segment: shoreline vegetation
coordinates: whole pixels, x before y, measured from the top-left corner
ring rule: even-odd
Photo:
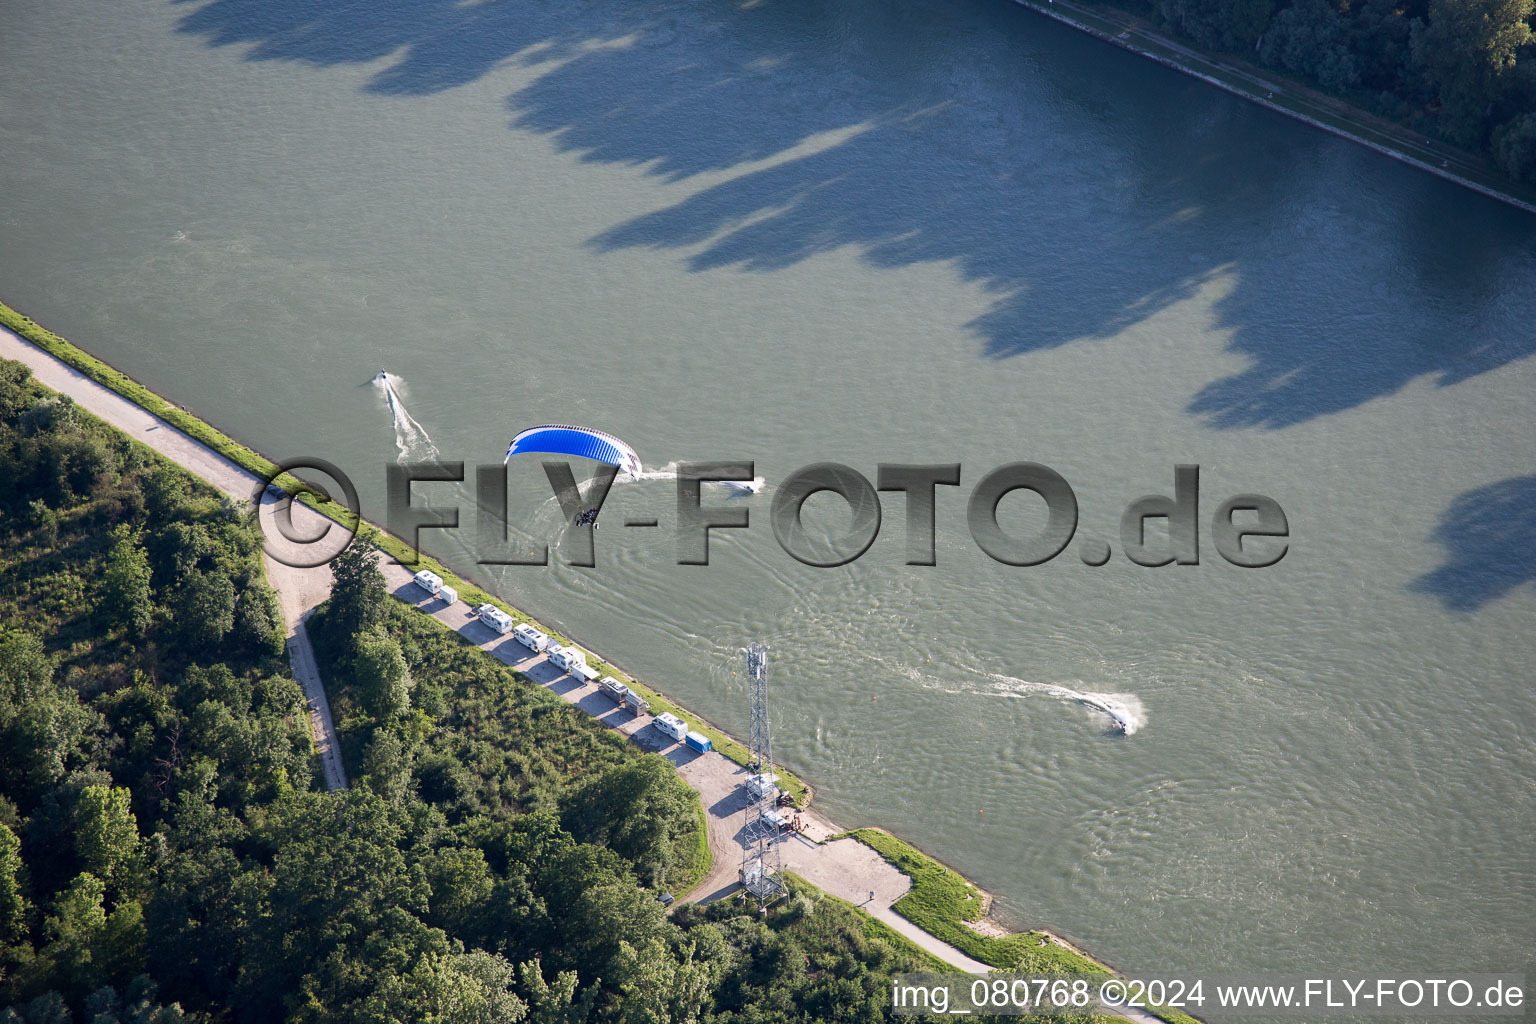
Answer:
[[[366,585],[331,594],[329,638],[356,648],[349,671],[371,734],[350,789],[318,790],[303,692],[287,671],[284,621],[264,574],[257,515],[207,481],[34,378],[25,362],[0,359],[0,465],[11,485],[0,497],[0,1016],[10,1024],[325,1024],[340,1020],[390,1024],[632,1024],[637,1021],[707,1020],[712,1024],[863,1022],[886,1018],[892,975],[945,966],[847,903],[789,877],[790,897],[766,913],[728,901],[663,913],[653,887],[697,871],[698,797],[662,757],[643,752],[494,659],[477,657],[389,597],[372,550],[356,546]],[[399,676],[378,668],[400,658]]]
[[[637,679],[588,646],[566,636],[460,576],[429,555],[418,551],[372,522],[360,519],[339,503],[317,501],[294,476],[285,473],[274,481],[313,509],[349,529],[356,527],[358,537],[404,565],[429,569],[458,590],[461,600],[471,607],[489,603],[510,614],[516,622],[531,623],[558,643],[575,645],[589,654],[589,664],[602,675],[613,675],[650,701],[652,713],[672,712],[688,720],[694,729],[709,737],[717,751],[745,767],[749,756],[746,747],[737,739],[665,696],[663,692]],[[1,301],[0,324],[252,473],[265,478],[276,469],[276,462],[237,441]],[[808,808],[815,792],[793,772],[779,766],[780,785],[793,798],[796,809]]]
[[[991,899],[973,883],[894,835],[876,828],[858,828],[827,840],[849,837],[869,846],[912,881],[912,889],[892,908],[917,927],[978,960],[1000,969],[1113,974],[1111,967],[1044,931],[996,934],[971,927],[986,918]],[[0,325],[252,472],[265,477],[276,464],[170,402],[7,305],[0,303]],[[343,666],[350,660],[335,651],[335,635],[318,647],[332,646],[331,654],[321,654],[339,711],[337,731],[350,772],[361,772],[353,787],[368,782],[388,760],[371,739],[376,720],[361,703]],[[652,700],[653,712],[671,710],[699,724],[723,754],[744,764],[746,749],[736,740],[598,658],[598,671],[620,676]],[[449,634],[408,615],[391,600],[386,616],[420,668],[421,650]],[[917,958],[925,969],[953,969],[870,915],[862,914],[861,934],[896,948],[904,958]],[[493,603],[521,621],[532,622],[562,642],[571,642],[467,581],[424,554],[419,562],[459,588],[461,600]],[[363,519],[357,538],[396,559],[410,551],[403,542]],[[788,882],[799,913],[806,913],[807,899],[829,909],[844,902],[792,875]],[[707,842],[682,867],[679,890],[688,891],[707,873]],[[775,766],[784,787],[795,796],[797,808],[807,806],[813,790],[782,766]],[[354,517],[340,505],[318,502],[306,494],[306,504],[344,525]],[[1195,1024],[1195,1019],[1176,1012],[1153,1011],[1171,1024]],[[689,813],[706,830],[698,794],[694,793]],[[517,678],[520,674],[491,660],[487,672]],[[452,644],[453,654],[436,651],[439,657],[467,658],[469,651]],[[328,631],[322,605],[318,630],[323,638]],[[436,702],[446,705],[446,692],[434,685]],[[454,779],[456,773],[446,769],[438,774]]]
[[[985,926],[991,909],[991,897],[959,873],[882,828],[856,828],[831,839],[849,837],[867,846],[912,880],[911,889],[890,908],[924,931],[961,950],[970,957],[1004,971],[1038,974],[1119,974],[1113,967],[1045,930],[997,934]],[[1149,1012],[1171,1024],[1200,1024],[1199,1019],[1177,1010],[1149,1007]]]
[[[1104,3],[1099,0],[1011,0],[1018,5],[1257,104],[1524,211],[1536,214],[1536,40],[1523,19],[1515,17],[1500,40],[1508,58],[1479,70],[1473,52],[1457,64],[1456,41],[1439,38],[1424,27],[1424,16],[1442,8],[1439,0],[1413,0],[1380,15],[1382,22],[1402,21],[1381,33],[1393,33],[1391,41],[1373,40],[1374,50],[1391,50],[1375,73],[1346,45],[1352,38],[1332,4],[1320,0],[1298,0],[1291,6],[1269,0],[1151,0]],[[1506,123],[1489,128],[1484,116],[1453,112],[1441,93],[1459,96],[1458,86],[1449,81],[1457,73],[1473,80],[1488,95],[1486,110],[1510,113]],[[1381,79],[1377,105],[1390,102],[1400,110],[1395,119],[1361,105],[1363,78]],[[1267,63],[1254,59],[1281,29],[1298,39]],[[1425,52],[1447,53],[1434,73],[1418,65],[1435,63]],[[1304,18],[1323,23],[1310,38],[1304,35]],[[1327,89],[1308,74],[1341,82],[1339,89]],[[1358,3],[1361,14],[1378,2]],[[1483,52],[1491,62],[1492,43]],[[1528,58],[1517,64],[1516,51]]]

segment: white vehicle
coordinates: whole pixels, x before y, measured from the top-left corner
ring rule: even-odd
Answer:
[[[573,646],[554,647],[549,654],[550,661],[584,683],[590,683],[597,679],[598,673],[587,664],[585,652]]]
[[[550,647],[551,642],[549,637],[529,624],[523,623],[514,627],[513,634],[516,640],[534,652],[542,652]]]
[[[500,634],[505,634],[514,628],[514,620],[505,612],[491,604],[483,604],[476,609],[476,614],[480,621]]]
[[[776,784],[779,776],[770,774],[765,773],[749,776],[745,784],[749,798],[759,800],[766,796],[775,799],[779,796],[780,790]]]
[[[689,731],[687,722],[668,712],[664,712],[654,717],[654,725],[661,731],[675,740],[682,741]]]
[[[630,692],[627,686],[612,676],[606,676],[599,679],[599,684],[603,691],[609,695],[616,703],[625,704]]]
[[[414,575],[414,582],[433,596],[438,596],[443,587],[443,581],[439,576],[428,570],[421,570]]]
[[[447,605],[451,605],[456,603],[458,599],[458,594],[455,588],[444,584],[438,592],[437,596]]]

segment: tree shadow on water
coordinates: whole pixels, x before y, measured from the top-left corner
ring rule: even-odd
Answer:
[[[1389,395],[1423,375],[1448,385],[1536,352],[1518,300],[1536,285],[1528,219],[1455,195],[1473,214],[1445,218],[1446,188],[1342,144],[998,0],[913,0],[909,3],[685,0],[399,0],[331,5],[313,0],[209,0],[187,13],[180,28],[215,45],[246,45],[246,58],[330,66],[395,58],[366,88],[395,96],[425,95],[468,83],[513,59],[537,74],[508,98],[513,129],[540,134],[584,161],[626,165],[679,187],[678,201],[611,227],[589,242],[597,253],[639,248],[677,252],[692,271],[772,272],[844,248],[880,269],[940,263],[990,297],[992,308],[969,324],[989,360],[1115,337],[1214,286],[1211,326],[1248,365],[1218,380],[1189,382],[1190,412],[1217,428],[1280,428]]]
[[[1447,550],[1447,564],[1415,581],[1411,589],[1437,597],[1447,609],[1466,613],[1536,580],[1536,481],[1536,475],[1509,479],[1468,492],[1454,500],[1432,538]]]

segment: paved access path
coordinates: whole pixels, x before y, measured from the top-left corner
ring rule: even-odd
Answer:
[[[415,585],[412,570],[386,557],[380,561],[388,589],[397,598],[437,618],[460,635],[646,749],[668,756],[686,782],[700,793],[706,813],[713,868],[696,890],[694,898],[702,903],[730,895],[739,888],[738,873],[744,859],[740,836],[746,822],[745,769],[717,752],[698,754],[655,729],[650,715],[635,716],[617,705],[593,684],[583,684],[525,646],[483,624],[464,603],[447,604]],[[966,971],[985,972],[991,969],[915,926],[889,908],[910,889],[910,880],[869,848],[851,839],[816,842],[842,830],[813,812],[801,812],[805,833],[781,837],[777,844],[785,866],[831,894],[857,905],[945,962]],[[0,357],[25,362],[41,383],[68,396],[95,415],[157,451],[236,499],[255,500],[261,482],[255,475],[13,333],[0,328]],[[309,702],[313,735],[324,765],[327,788],[335,790],[347,786],[331,713],[303,620],[328,597],[333,580],[328,566],[301,569],[264,555],[269,581],[278,594],[287,628],[289,660]],[[284,541],[284,532],[314,538],[331,527],[343,541],[346,532],[311,509],[260,495],[260,513],[267,538],[280,553],[302,546]]]

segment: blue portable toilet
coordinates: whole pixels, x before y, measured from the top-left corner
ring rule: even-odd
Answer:
[[[697,731],[689,731],[686,735],[685,740],[685,744],[690,748],[700,753],[708,752],[712,750],[712,744],[710,739]]]

